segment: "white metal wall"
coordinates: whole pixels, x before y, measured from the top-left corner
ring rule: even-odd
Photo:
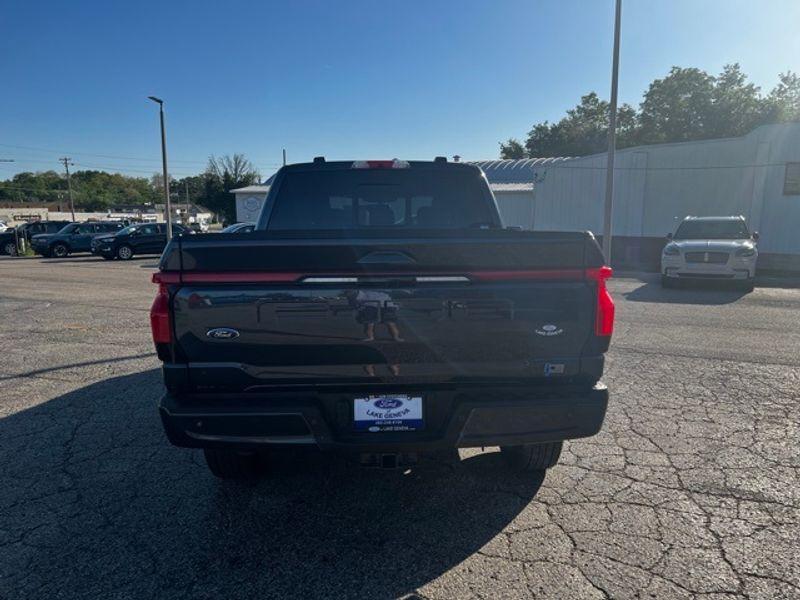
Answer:
[[[517,191],[513,192],[501,191],[495,191],[494,194],[501,217],[504,225],[509,226],[514,226],[529,230],[534,228],[534,192],[532,191]]]
[[[744,137],[631,148],[618,152],[615,172],[614,235],[637,237],[660,237],[674,229],[678,221],[687,215],[720,215],[743,214],[753,228],[762,234],[759,246],[764,252],[800,254],[800,196],[783,196],[783,185],[786,162],[800,162],[800,122],[760,127]],[[537,230],[590,230],[601,233],[605,186],[606,155],[601,154],[538,168],[533,220]]]

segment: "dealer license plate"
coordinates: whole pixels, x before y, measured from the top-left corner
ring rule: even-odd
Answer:
[[[354,399],[354,425],[356,430],[374,432],[411,431],[422,429],[423,425],[423,400],[421,396],[399,395],[377,395]]]

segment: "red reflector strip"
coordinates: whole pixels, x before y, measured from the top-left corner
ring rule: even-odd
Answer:
[[[301,278],[304,274],[297,273],[275,272],[185,272],[181,273],[167,272],[158,272],[153,274],[152,281],[157,284],[200,283],[262,283],[285,282],[294,282]]]
[[[152,282],[156,284],[172,284],[180,282],[180,274],[172,272],[155,272],[152,276]]]

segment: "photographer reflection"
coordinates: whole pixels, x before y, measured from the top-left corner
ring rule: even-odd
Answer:
[[[376,364],[364,364],[364,370],[367,375],[371,377],[377,377]],[[388,364],[387,366],[390,374],[394,376],[399,376],[401,371],[400,370],[400,364]]]
[[[397,313],[399,308],[388,293],[376,290],[359,290],[353,299],[356,309],[356,321],[364,326],[364,336],[363,341],[375,341],[376,325],[382,324],[386,326],[393,341],[398,342],[403,342],[397,323]]]

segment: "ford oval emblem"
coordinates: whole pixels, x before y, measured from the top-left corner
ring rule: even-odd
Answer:
[[[565,331],[555,324],[549,323],[542,325],[534,330],[537,335],[548,337],[561,335]]]
[[[239,331],[231,328],[223,327],[215,328],[208,330],[206,336],[212,339],[222,340],[226,340],[238,338],[240,334]]]
[[[389,410],[398,408],[403,405],[402,399],[394,398],[382,398],[374,401],[374,407],[385,410]]]

